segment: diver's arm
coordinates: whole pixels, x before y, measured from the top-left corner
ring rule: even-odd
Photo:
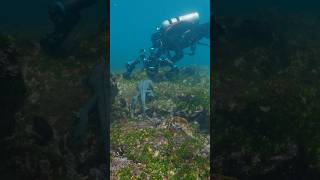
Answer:
[[[127,70],[132,71],[135,67],[136,65],[140,63],[140,60],[138,59],[137,59],[127,62],[126,66]]]
[[[140,59],[135,59],[137,60],[130,61],[126,63],[126,72],[123,73],[123,77],[126,78],[130,78],[130,76],[132,72],[135,68],[136,65],[140,63]]]

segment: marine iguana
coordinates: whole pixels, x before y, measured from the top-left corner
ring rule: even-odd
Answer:
[[[78,113],[79,120],[74,128],[73,135],[73,139],[76,144],[82,144],[86,133],[88,125],[89,115],[94,112],[98,112],[99,117],[99,121],[100,135],[102,138],[103,148],[105,149],[106,159],[108,159],[109,154],[108,150],[109,144],[108,140],[109,122],[109,118],[107,112],[110,107],[109,98],[109,92],[110,90],[108,84],[108,80],[106,70],[107,68],[106,61],[102,59],[103,63],[97,63],[90,74],[88,78],[88,84],[90,88],[91,88],[93,92],[93,96],[82,106]]]
[[[139,98],[141,105],[141,111],[144,115],[146,110],[147,109],[145,103],[147,97],[153,97],[154,95],[153,89],[152,82],[151,80],[143,80],[139,82],[137,89],[138,92],[137,93],[132,99],[131,104],[131,109],[130,107],[131,112],[134,112],[135,109]]]

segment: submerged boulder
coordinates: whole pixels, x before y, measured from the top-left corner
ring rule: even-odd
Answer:
[[[53,139],[54,135],[52,127],[50,125],[44,118],[40,117],[35,117],[33,120],[33,130],[36,134],[35,140],[36,138],[36,143],[39,145],[48,145]]]

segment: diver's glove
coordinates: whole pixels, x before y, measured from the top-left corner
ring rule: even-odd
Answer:
[[[136,65],[140,63],[140,61],[138,60],[135,60],[127,62],[125,66],[126,66],[126,71],[127,72],[123,73],[123,77],[126,78],[130,78],[130,76],[132,72],[135,68]]]

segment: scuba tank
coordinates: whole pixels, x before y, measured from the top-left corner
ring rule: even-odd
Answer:
[[[178,22],[183,21],[193,23],[197,23],[199,20],[199,14],[196,12],[188,14],[173,18],[169,19],[166,20],[162,22],[162,28],[164,29],[173,24]]]

